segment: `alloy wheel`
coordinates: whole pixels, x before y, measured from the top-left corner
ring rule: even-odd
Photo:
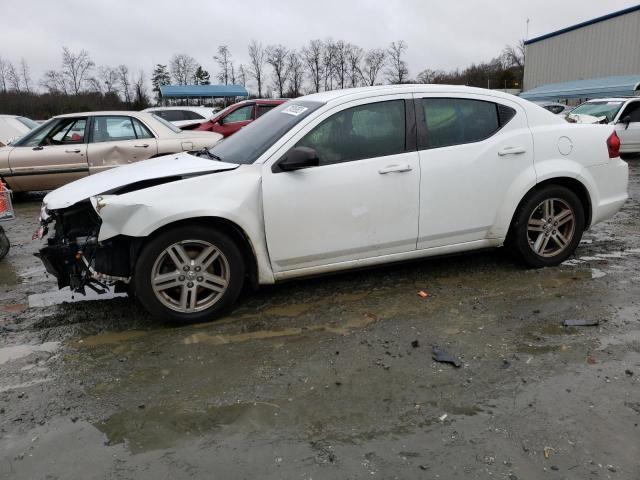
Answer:
[[[221,250],[211,243],[201,240],[185,240],[172,244],[161,252],[154,263],[151,273],[151,285],[156,298],[165,306],[177,312],[188,313],[206,310],[219,301],[229,285],[230,271],[228,260]]]
[[[527,232],[529,245],[534,253],[542,257],[553,257],[563,252],[570,244],[574,236],[576,223],[575,214],[571,206],[564,200],[557,198],[548,198],[543,201],[534,209],[529,218],[527,226]]]

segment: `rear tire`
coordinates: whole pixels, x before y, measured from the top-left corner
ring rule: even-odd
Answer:
[[[200,322],[213,320],[233,305],[242,290],[245,274],[245,265],[242,253],[238,247],[228,235],[208,227],[189,225],[169,230],[160,234],[146,245],[139,256],[134,272],[133,285],[136,296],[140,302],[154,317],[184,323]]]
[[[548,185],[533,192],[524,200],[515,215],[511,228],[507,244],[513,254],[526,265],[537,268],[559,265],[573,254],[579,243],[585,227],[585,217],[584,208],[580,200],[574,192],[564,186],[556,185]]]
[[[2,260],[8,253],[10,249],[10,243],[4,231],[3,227],[0,226],[0,260]]]

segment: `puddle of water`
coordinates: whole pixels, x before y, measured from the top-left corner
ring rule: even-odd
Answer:
[[[36,345],[17,345],[0,348],[0,365],[9,362],[26,357],[34,353],[39,352],[54,353],[59,348],[60,342],[52,342],[54,341]]]
[[[76,346],[93,347],[110,344],[116,344],[146,335],[149,332],[136,330],[130,330],[132,331],[112,332],[108,332],[87,337],[73,343]]]
[[[52,291],[40,294],[29,295],[28,300],[29,306],[30,308],[39,307],[46,307],[66,303],[72,303],[84,301],[105,300],[121,297],[125,297],[126,293],[115,293],[111,290],[103,294],[99,294],[87,288],[86,296],[79,293],[72,292],[68,286],[60,290]]]
[[[304,332],[317,331],[324,331],[342,335],[348,335],[353,329],[363,328],[376,321],[378,317],[368,314],[361,317],[349,320],[343,324],[335,326],[330,324],[316,325],[309,326],[305,328],[295,327],[278,330],[262,330],[233,334],[212,334],[204,332],[195,333],[184,338],[183,344],[191,344],[204,343],[214,345],[243,342],[250,340],[256,340],[299,335]]]
[[[93,425],[107,436],[110,445],[124,443],[130,452],[135,454],[160,449],[172,448],[182,438],[200,436],[212,430],[232,425],[239,430],[255,431],[274,424],[278,417],[273,415],[280,409],[278,405],[262,402],[215,406],[211,405],[201,410],[186,409],[175,405],[146,407],[145,409],[121,411]]]

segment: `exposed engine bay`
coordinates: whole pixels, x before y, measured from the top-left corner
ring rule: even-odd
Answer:
[[[49,233],[49,227],[53,227],[44,247],[36,254],[43,262],[47,271],[58,279],[58,288],[69,286],[71,290],[85,294],[85,288],[89,288],[99,293],[105,293],[109,285],[115,285],[116,292],[126,291],[132,269],[132,259],[135,259],[135,248],[139,248],[140,240],[121,236],[98,243],[98,235],[101,224],[101,220],[88,199],[65,209],[52,212],[42,216],[42,235]]]

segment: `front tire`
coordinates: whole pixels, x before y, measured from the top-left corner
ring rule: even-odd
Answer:
[[[578,245],[585,227],[585,217],[584,208],[580,200],[574,192],[564,186],[556,185],[548,185],[530,194],[521,205],[515,215],[508,241],[508,245],[515,256],[529,266],[537,268],[558,265],[567,259],[574,252]]]
[[[222,232],[210,228],[193,225],[173,229],[162,233],[148,243],[142,251],[136,264],[133,281],[136,295],[141,304],[156,318],[188,323],[213,320],[230,307],[237,299],[242,289],[245,275],[245,265],[242,253],[229,236]]]

